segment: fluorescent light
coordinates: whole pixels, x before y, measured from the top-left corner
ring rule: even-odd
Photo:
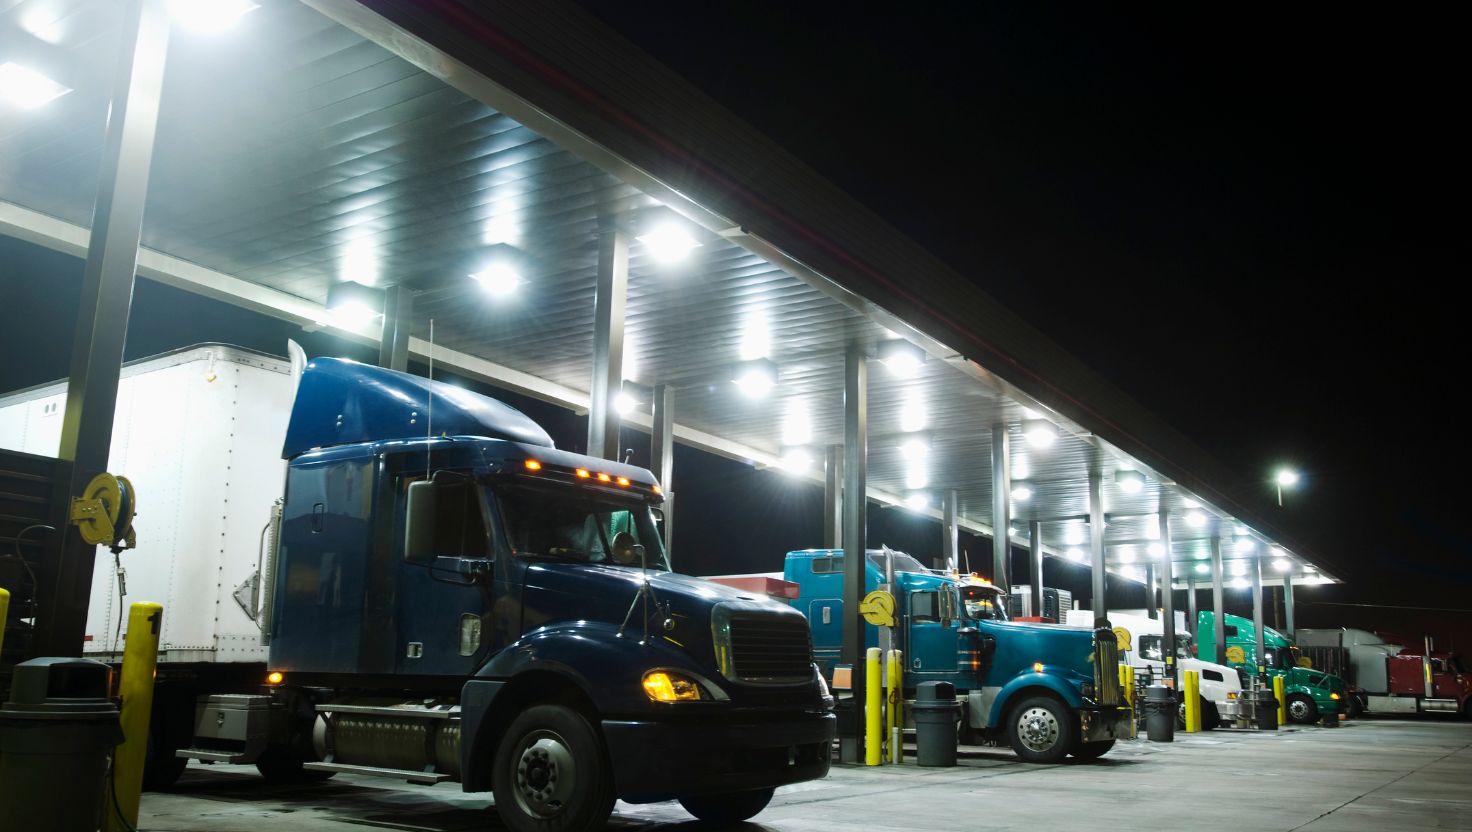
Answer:
[[[480,271],[469,275],[481,284],[486,293],[494,297],[505,297],[514,293],[519,286],[524,281],[518,272],[507,263],[492,263]]]
[[[1234,550],[1236,554],[1246,554],[1251,552],[1255,549],[1255,544],[1253,540],[1249,538],[1238,538],[1234,544]]]
[[[1066,528],[1064,537],[1066,545],[1074,546],[1083,545],[1085,538],[1084,529],[1078,525],[1071,525]]]
[[[1025,480],[1029,479],[1031,474],[1029,462],[1025,456],[1018,456],[1013,463],[1010,477],[1014,480]]]
[[[1086,554],[1081,548],[1070,548],[1067,552],[1067,556],[1072,560],[1079,562],[1084,562],[1086,559]]]
[[[785,445],[806,445],[812,441],[812,431],[809,415],[805,407],[801,405],[795,405],[784,420],[782,430],[782,438]]]
[[[813,463],[813,456],[805,448],[797,447],[784,449],[781,459],[781,469],[789,474],[798,475],[806,473],[811,467]]]
[[[906,487],[910,489],[918,489],[925,488],[928,484],[928,476],[923,463],[914,463],[908,470],[906,477]]]
[[[913,491],[906,495],[904,502],[907,507],[916,511],[921,511],[927,508],[930,500],[929,495],[921,491]]]
[[[1015,527],[1009,527],[1008,532],[1009,537],[1016,537],[1019,532]]]
[[[880,343],[877,352],[879,361],[884,364],[896,377],[909,379],[916,375],[926,360],[926,354],[919,347],[905,340],[891,340]]]
[[[332,325],[338,328],[352,330],[360,330],[370,325],[381,314],[359,300],[349,300],[336,305],[328,311],[329,321]]]
[[[1156,540],[1160,538],[1159,515],[1150,515],[1146,520],[1144,531],[1146,539],[1152,540]]]
[[[1201,505],[1197,500],[1184,496],[1178,498],[1180,506],[1187,509],[1196,509],[1201,507]]]
[[[186,28],[201,33],[217,33],[229,29],[243,15],[260,6],[248,0],[170,0],[169,9],[174,19]]]
[[[1210,566],[1205,563],[1200,563],[1196,565],[1195,570],[1198,574],[1208,574],[1210,571]]]
[[[923,434],[911,434],[902,439],[899,446],[902,454],[907,460],[923,460],[929,453],[931,446],[930,438]]]
[[[363,234],[349,241],[346,248],[346,254],[339,275],[340,280],[352,281],[372,286],[379,282],[379,266],[376,248],[372,237]]]
[[[1240,577],[1245,575],[1247,571],[1247,567],[1245,563],[1241,561],[1233,561],[1230,567],[1230,571],[1232,575]]]
[[[1135,562],[1135,553],[1131,547],[1122,547],[1117,551],[1116,560],[1122,564],[1129,564]]]
[[[330,285],[326,303],[328,323],[338,328],[356,331],[366,328],[382,315],[384,291],[352,281],[343,281]]]
[[[1230,587],[1234,589],[1246,589],[1250,587],[1250,582],[1244,578],[1237,578],[1230,582]]]
[[[1165,547],[1163,543],[1156,542],[1148,544],[1147,548],[1147,554],[1153,559],[1161,559],[1165,553]]]
[[[648,233],[637,237],[651,257],[661,262],[670,263],[682,261],[689,255],[691,251],[701,245],[689,232],[683,224],[672,221],[668,221],[659,225]]]
[[[1118,470],[1115,475],[1115,483],[1122,491],[1128,494],[1139,493],[1145,485],[1145,478],[1140,472],[1132,470]]]
[[[1131,566],[1126,566],[1121,569],[1120,574],[1127,579],[1135,581],[1143,581],[1143,577],[1141,572],[1137,567]]]
[[[900,429],[904,432],[913,432],[925,429],[927,422],[927,414],[925,405],[917,399],[908,399],[902,407],[900,414]]]
[[[759,310],[749,313],[743,323],[739,347],[739,355],[742,361],[753,361],[770,357],[770,329],[765,312]]]
[[[1272,561],[1273,568],[1280,573],[1285,573],[1292,570],[1292,562],[1286,558],[1277,558]]]
[[[0,96],[15,106],[26,109],[37,108],[72,90],[40,73],[13,62],[0,63]]]
[[[1291,487],[1295,485],[1299,482],[1300,476],[1296,471],[1288,468],[1283,468],[1276,472],[1275,477],[1275,483],[1281,487]]]
[[[1185,516],[1186,523],[1194,528],[1201,528],[1205,526],[1207,522],[1206,515],[1198,511],[1192,511]]]
[[[1041,449],[1050,447],[1055,443],[1058,437],[1057,427],[1045,420],[1035,420],[1024,423],[1022,427],[1023,436],[1031,446]]]
[[[1031,499],[1034,493],[1031,483],[1013,480],[1011,494],[1012,499],[1018,502],[1025,502]]]
[[[777,367],[771,362],[764,359],[744,362],[737,367],[732,380],[743,394],[751,398],[760,398],[768,394],[777,385]]]
[[[639,403],[635,398],[628,393],[621,391],[614,396],[614,407],[620,416],[626,416],[632,412],[638,407]]]

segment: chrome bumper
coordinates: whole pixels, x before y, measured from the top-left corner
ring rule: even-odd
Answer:
[[[1092,709],[1083,709],[1079,710],[1080,724],[1080,742],[1095,742],[1116,739],[1130,739],[1136,736],[1135,722],[1133,709],[1128,706],[1104,706]]]

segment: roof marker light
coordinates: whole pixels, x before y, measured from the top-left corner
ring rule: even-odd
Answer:
[[[616,484],[621,487],[627,487],[631,484],[630,480],[626,477],[621,476],[616,478]]]
[[[590,477],[591,473],[588,469],[582,468],[577,468],[575,471],[575,475],[579,478],[585,479]]]
[[[1023,423],[1022,430],[1023,436],[1032,447],[1041,449],[1050,447],[1057,441],[1058,433],[1056,426],[1045,420],[1034,420]]]
[[[260,6],[248,0],[171,0],[169,7],[172,17],[184,27],[193,31],[207,34],[223,32],[235,24],[238,18]]]
[[[656,483],[651,485],[651,490],[653,494],[659,495],[663,495],[663,491],[659,484]]]
[[[596,477],[599,482],[606,483],[613,481],[609,474],[603,472],[599,472]]]
[[[674,221],[667,221],[657,226],[648,233],[637,237],[651,257],[660,262],[669,263],[679,262],[687,258],[691,251],[702,245],[682,224]]]
[[[524,467],[529,471],[538,471],[542,469],[542,464],[540,461],[533,459],[526,459],[524,462]]]

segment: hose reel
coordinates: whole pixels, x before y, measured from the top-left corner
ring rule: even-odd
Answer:
[[[76,526],[83,540],[90,545],[107,545],[115,552],[136,547],[136,537],[133,527],[135,512],[135,491],[130,481],[125,477],[102,473],[94,477],[83,490],[82,496],[72,499],[70,521]]]

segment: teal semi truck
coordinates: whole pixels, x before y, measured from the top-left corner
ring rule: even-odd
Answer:
[[[1133,713],[1123,697],[1117,674],[1117,641],[1111,631],[1009,621],[1003,593],[995,586],[978,580],[931,572],[908,554],[886,550],[869,550],[865,592],[889,583],[896,602],[895,646],[904,651],[904,686],[909,699],[920,682],[937,681],[952,682],[962,703],[963,730],[994,742],[1005,742],[1026,762],[1057,763],[1069,754],[1090,760],[1109,752],[1117,738],[1133,737]],[[788,552],[783,577],[797,586],[797,596],[788,602],[807,616],[812,633],[815,659],[830,675],[843,639],[843,550],[816,549]],[[879,627],[865,626],[865,647],[879,647]]]
[[[1223,619],[1227,662],[1229,666],[1246,668],[1250,674],[1259,663],[1264,666],[1269,677],[1284,677],[1287,715],[1290,721],[1299,724],[1310,724],[1326,716],[1337,716],[1347,703],[1347,686],[1341,678],[1332,674],[1299,665],[1300,652],[1288,637],[1269,627],[1264,626],[1263,640],[1265,653],[1260,663],[1256,654],[1256,635],[1252,620],[1226,613]],[[1201,610],[1198,614],[1197,645],[1201,655],[1214,656],[1216,649],[1214,612]]]

